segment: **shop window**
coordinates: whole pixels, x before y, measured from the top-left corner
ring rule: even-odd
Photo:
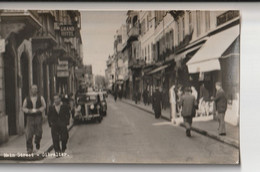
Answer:
[[[196,11],[196,21],[197,31],[197,35],[198,37],[201,33],[201,16],[200,11]]]
[[[211,12],[207,11],[205,13],[205,21],[206,27],[206,31],[209,31],[210,29],[210,13]]]

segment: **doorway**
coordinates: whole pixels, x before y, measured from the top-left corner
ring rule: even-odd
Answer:
[[[17,98],[16,91],[16,62],[15,53],[10,44],[9,43],[6,47],[6,51],[4,54],[4,72],[5,92],[5,107],[6,113],[8,116],[8,129],[9,135],[13,135],[17,134],[16,115],[17,112],[16,107],[16,102]]]
[[[29,60],[27,55],[24,51],[21,56],[21,59],[20,64],[21,68],[22,82],[21,81],[22,85],[21,89],[22,91],[22,101],[24,101],[24,100],[29,94]],[[26,126],[26,116],[24,116],[24,126]]]

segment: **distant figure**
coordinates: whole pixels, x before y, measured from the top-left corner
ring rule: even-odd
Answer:
[[[192,118],[194,117],[196,112],[195,107],[196,103],[195,98],[191,93],[191,89],[188,87],[186,88],[185,89],[184,94],[181,98],[180,103],[182,107],[182,111],[181,114],[184,120],[184,122],[186,130],[186,135],[187,137],[191,137],[191,131],[190,133],[192,122]]]
[[[169,100],[170,104],[171,116],[171,122],[174,124],[176,124],[176,120],[175,122],[176,116],[176,98],[175,89],[175,85],[173,85],[169,90]]]
[[[155,92],[153,94],[153,109],[155,114],[155,118],[158,119],[161,115],[161,108],[162,96],[161,92],[160,92],[158,87],[157,87]]]
[[[143,99],[144,105],[148,104],[148,92],[146,88],[143,92]]]
[[[163,89],[162,92],[162,108],[165,110],[167,106],[167,101],[168,97],[167,93],[165,89]]]
[[[114,100],[116,103],[117,99],[117,93],[118,92],[114,91]]]
[[[222,86],[220,82],[218,82],[215,84],[216,90],[216,95],[213,99],[216,105],[217,117],[219,123],[219,127],[218,129],[219,135],[226,135],[225,122],[224,117],[225,119],[225,113],[227,109],[227,101],[224,90],[223,91]]]
[[[199,109],[199,114],[201,114],[203,116],[208,116],[209,114],[210,98],[208,89],[205,88],[205,84],[203,83],[200,88]]]
[[[135,104],[137,104],[139,100],[140,94],[140,93],[137,89],[134,94]]]

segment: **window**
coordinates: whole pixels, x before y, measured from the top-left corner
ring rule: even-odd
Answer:
[[[207,11],[205,13],[205,21],[206,27],[206,31],[209,31],[210,29],[210,13],[211,12]]]
[[[197,35],[198,37],[201,33],[201,18],[200,11],[196,11],[196,19],[197,31]]]
[[[147,61],[147,55],[146,57],[147,52],[146,51],[146,46],[145,48],[145,61]]]
[[[149,15],[147,15],[147,21],[146,19],[147,22],[146,26],[147,28],[147,32],[149,29]]]
[[[178,27],[177,28],[177,39],[178,37],[177,41],[178,45],[181,41],[180,40],[180,24],[181,23],[177,22]]]
[[[192,31],[192,14],[193,13],[189,12],[189,33],[193,32]]]
[[[141,35],[144,35],[145,33],[145,19],[143,19],[141,23]]]
[[[148,62],[150,62],[150,45],[148,45]]]
[[[182,41],[184,39],[185,35],[185,27],[184,16],[182,19]]]

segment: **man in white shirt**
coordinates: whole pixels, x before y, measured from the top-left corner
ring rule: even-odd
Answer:
[[[175,89],[175,85],[173,85],[169,90],[169,92],[170,96],[169,94],[171,109],[171,122],[174,124],[176,124],[176,120],[175,122],[176,116],[176,95],[174,89]]]
[[[42,115],[46,107],[46,104],[43,97],[39,95],[38,94],[38,89],[36,85],[32,85],[31,90],[31,94],[26,98],[25,99],[23,103],[23,111],[25,115],[26,121],[26,141],[27,153],[31,154],[32,152],[33,154],[33,145],[32,140],[33,142],[33,137],[35,134],[35,138],[34,141],[36,146],[36,150],[39,150],[40,148],[40,143],[42,136]]]

